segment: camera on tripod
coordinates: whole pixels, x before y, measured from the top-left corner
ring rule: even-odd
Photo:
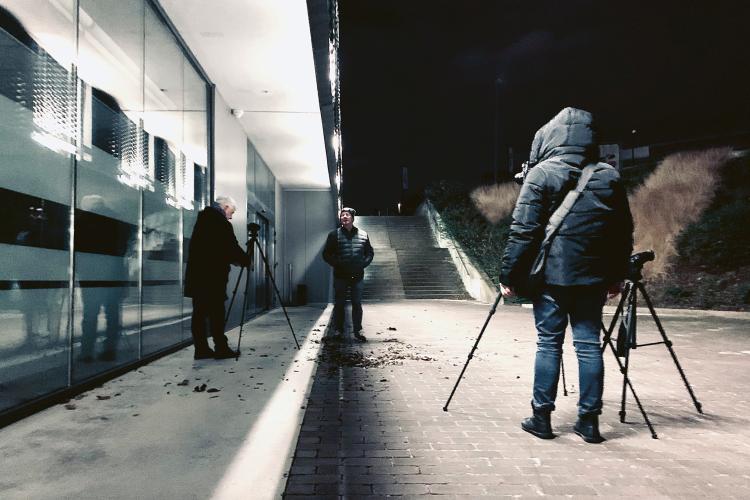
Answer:
[[[629,259],[628,274],[627,279],[631,281],[638,281],[642,279],[642,273],[643,265],[647,262],[653,261],[655,258],[655,254],[653,250],[648,250],[631,255]]]
[[[248,239],[255,239],[258,237],[258,233],[260,228],[260,225],[256,223],[252,222],[251,222],[247,224],[248,235]]]
[[[514,175],[514,182],[519,185],[522,185],[527,175],[530,170],[536,164],[531,162],[531,160],[528,160],[522,163],[522,171]]]

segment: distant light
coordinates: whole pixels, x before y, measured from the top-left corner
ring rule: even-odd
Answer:
[[[397,202],[397,207],[399,215],[401,212],[401,206],[403,205],[399,202],[398,204]]]
[[[339,137],[337,133],[334,133],[331,140],[334,151],[338,154],[339,147],[340,145],[340,141]]]
[[[337,52],[336,47],[332,41],[329,44],[329,79],[331,86],[331,95],[334,96],[336,95],[336,84],[338,75],[337,60]]]
[[[635,129],[634,128],[631,132],[632,134],[636,134],[637,130]]]

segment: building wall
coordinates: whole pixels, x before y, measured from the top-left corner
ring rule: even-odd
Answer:
[[[283,196],[286,216],[284,218],[284,270],[288,269],[287,265],[292,264],[292,277],[291,288],[295,303],[297,299],[297,287],[301,284],[307,286],[307,302],[330,302],[331,278],[332,274],[330,268],[322,258],[322,250],[328,233],[335,227],[333,223],[335,211],[330,190],[311,191],[283,190]],[[288,282],[285,293],[289,293]]]

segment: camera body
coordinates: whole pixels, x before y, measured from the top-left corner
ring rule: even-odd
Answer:
[[[252,222],[247,224],[248,236],[249,239],[253,239],[257,238],[260,227],[260,225],[256,223]]]
[[[522,185],[527,175],[530,170],[536,164],[530,162],[532,161],[528,160],[523,162],[521,172],[514,175],[514,180],[517,184]]]
[[[628,279],[631,281],[638,281],[642,279],[642,273],[643,265],[647,262],[653,261],[655,258],[655,254],[653,250],[648,250],[631,255],[629,259],[628,274]]]

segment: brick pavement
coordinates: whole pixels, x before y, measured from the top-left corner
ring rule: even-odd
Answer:
[[[697,414],[664,345],[633,350],[630,375],[660,438],[653,440],[631,398],[625,424],[618,420],[621,379],[611,354],[605,355],[607,373],[601,429],[608,441],[599,445],[586,444],[571,432],[576,416],[577,383],[576,362],[569,338],[564,351],[569,396],[558,395],[558,410],[553,414],[554,440],[540,440],[520,430],[520,421],[528,415],[535,343],[530,310],[517,307],[500,307],[492,320],[447,412],[441,410],[490,309],[487,305],[455,301],[406,301],[366,304],[364,327],[370,342],[324,351],[309,399],[285,491],[286,498],[371,498],[438,495],[442,498],[505,497],[586,498],[590,497],[697,498],[750,498],[749,387],[750,336],[748,319],[673,315],[660,317],[699,400],[703,403],[705,415]],[[651,319],[639,319],[639,343],[658,339]],[[377,367],[379,360],[397,363]],[[353,360],[369,367],[349,366]],[[407,355],[418,359],[395,359]]]

